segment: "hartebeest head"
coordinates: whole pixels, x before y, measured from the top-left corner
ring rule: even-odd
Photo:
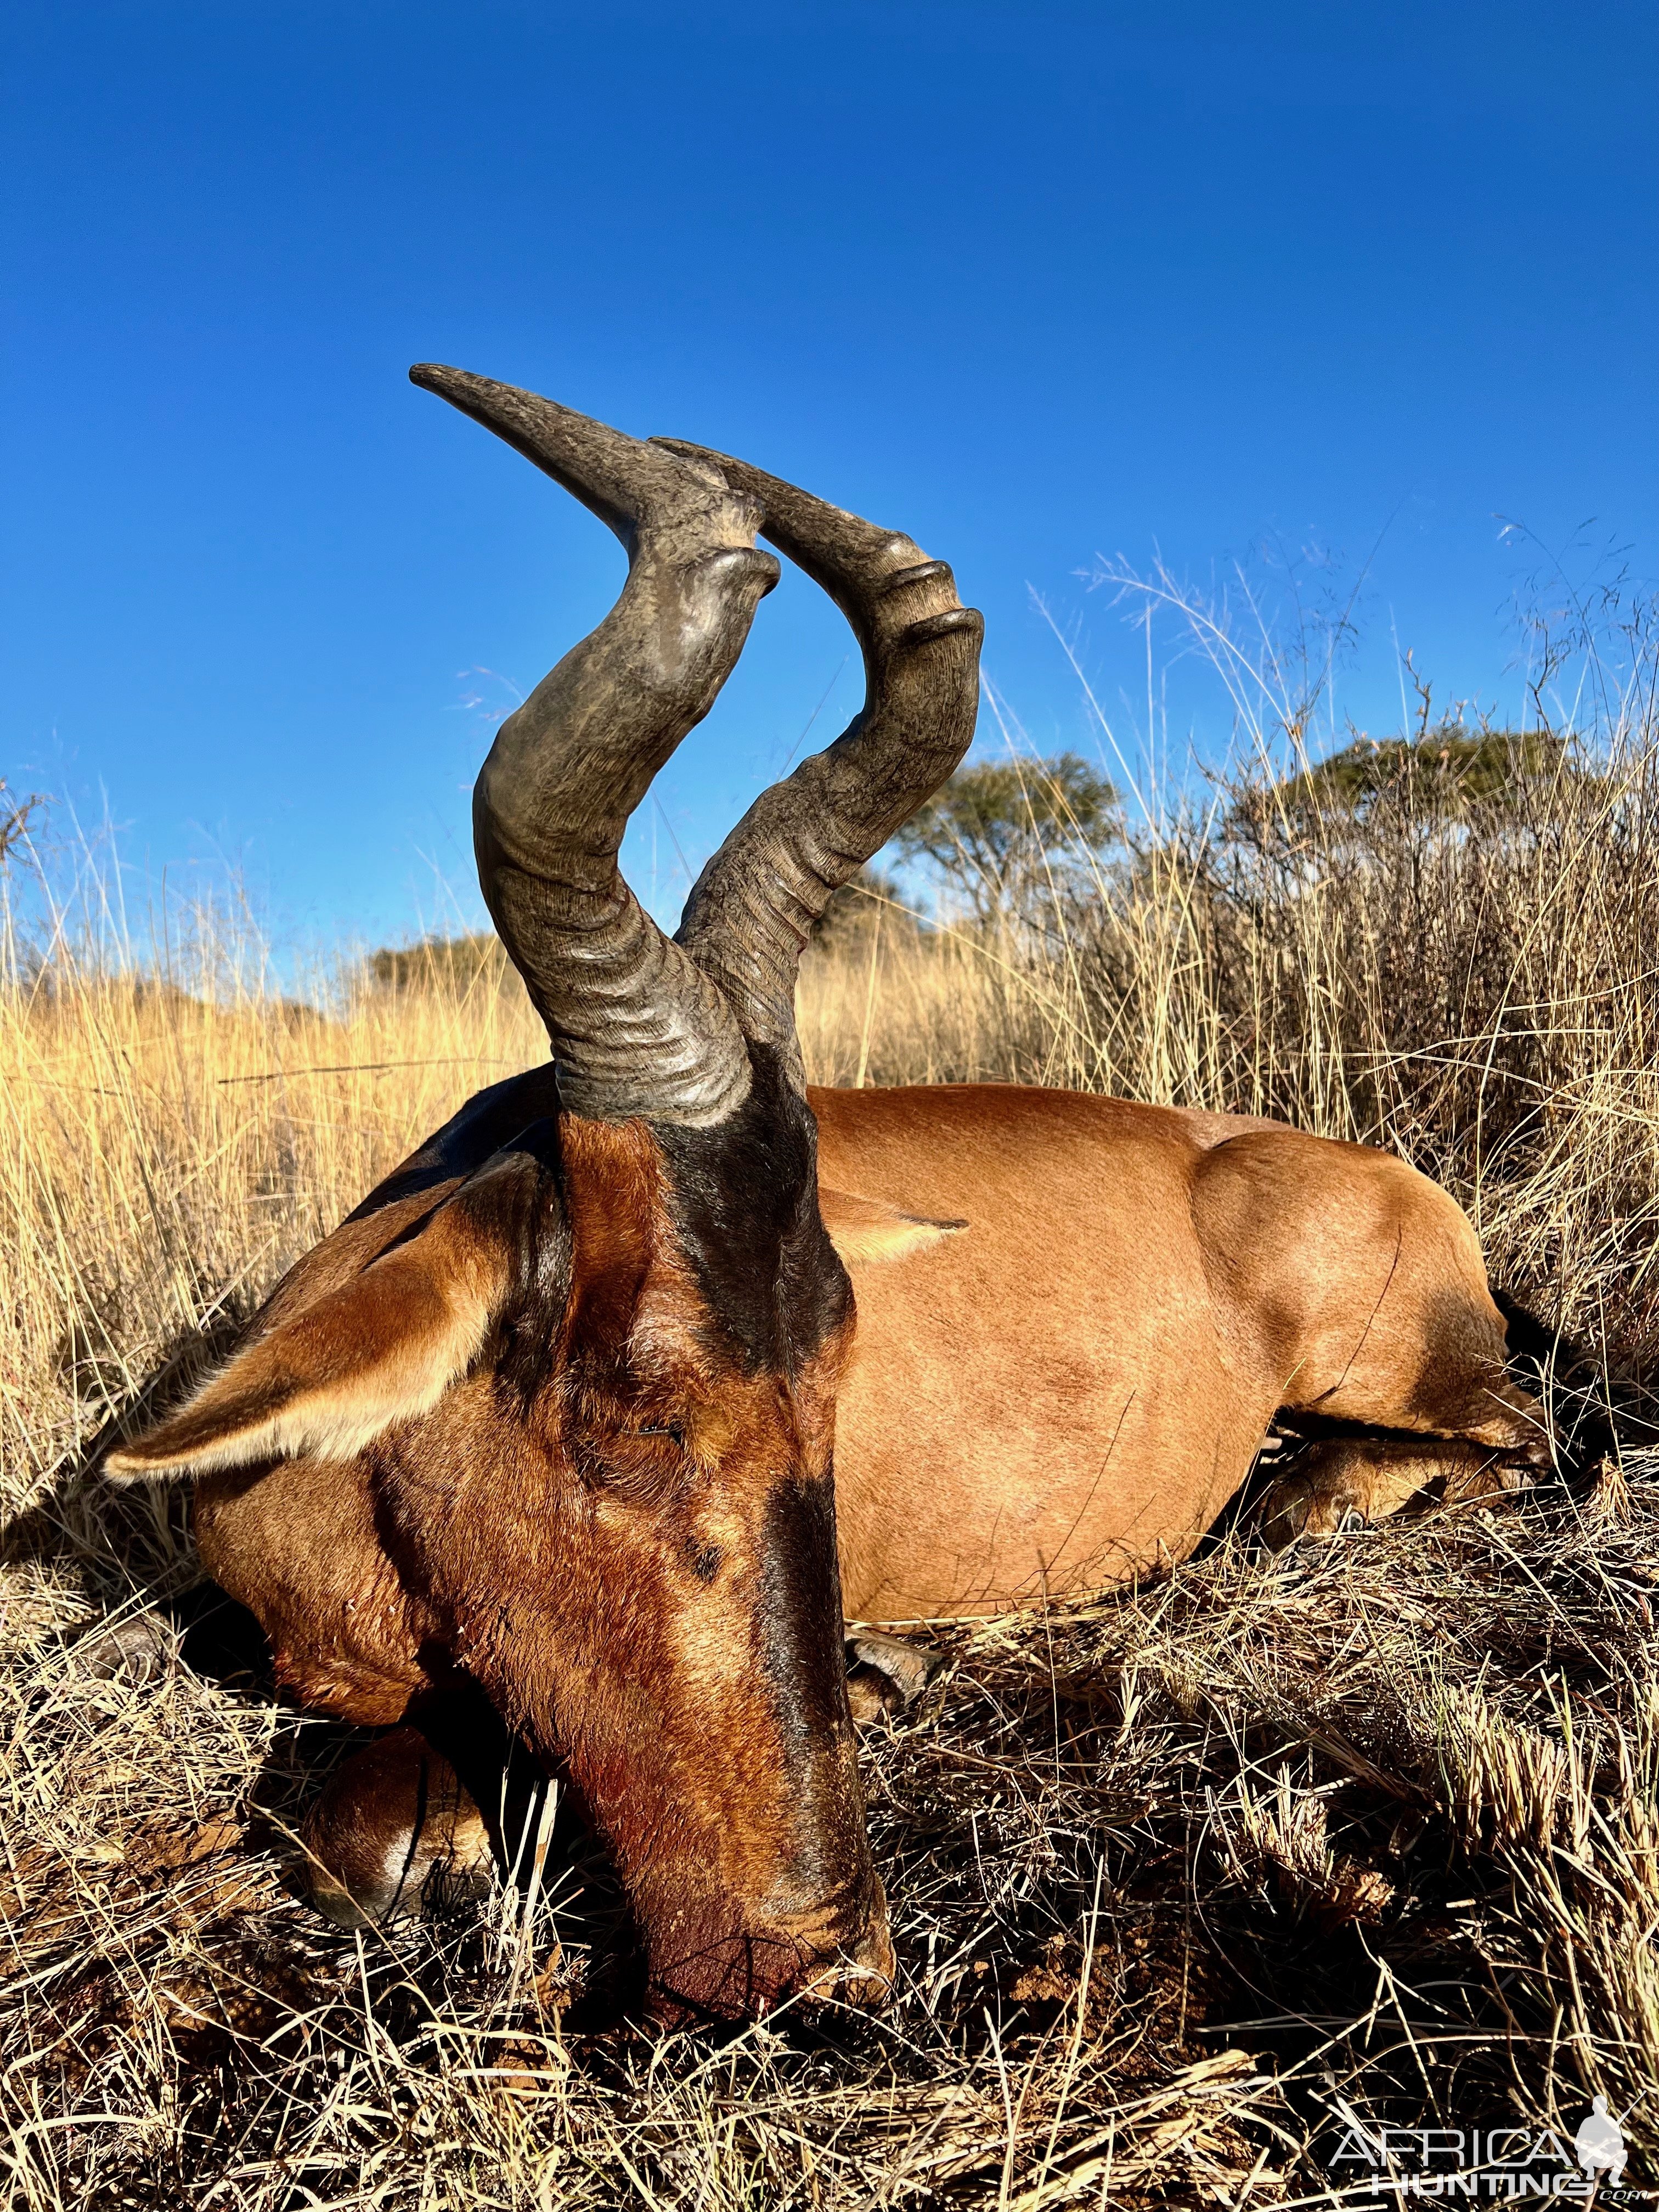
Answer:
[[[268,1465],[287,1455],[370,1463],[377,1528],[404,1586],[416,1591],[446,1655],[481,1680],[510,1722],[569,1771],[615,1850],[662,1987],[702,2006],[742,2011],[836,1966],[880,1982],[891,1966],[884,1899],[870,1861],[845,1683],[832,1480],[836,1391],[853,1323],[851,1288],[822,1219],[793,1005],[799,953],[830,896],[951,773],[972,738],[981,617],[959,605],[949,569],[914,546],[744,465],[689,446],[641,443],[527,392],[441,367],[411,375],[489,427],[587,504],[623,541],[630,566],[618,604],[501,728],[476,788],[474,831],[483,896],[552,1041],[553,1073],[530,1105],[523,1080],[483,1094],[311,1258],[303,1296],[279,1293],[227,1367],[179,1412],[109,1462],[123,1475]],[[702,873],[672,942],[638,905],[617,866],[625,823],[675,746],[711,707],[779,570],[761,529],[843,607],[864,648],[866,704],[840,740],[761,796]]]

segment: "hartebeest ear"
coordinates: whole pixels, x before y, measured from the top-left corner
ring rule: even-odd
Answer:
[[[393,1424],[428,1412],[472,1363],[522,1273],[523,1230],[537,1198],[538,1168],[532,1156],[514,1151],[489,1162],[409,1234],[356,1274],[252,1338],[177,1412],[107,1456],[103,1471],[117,1481],[197,1474],[312,1452],[342,1459],[359,1452]]]
[[[937,1219],[910,1214],[884,1203],[820,1185],[818,1203],[824,1226],[844,1263],[898,1259],[968,1228],[965,1219]]]

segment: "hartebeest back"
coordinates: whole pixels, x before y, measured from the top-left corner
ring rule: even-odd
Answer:
[[[629,550],[622,598],[501,729],[476,790],[476,839],[483,896],[551,1038],[552,1064],[482,1092],[289,1275],[218,1375],[106,1463],[116,1476],[195,1475],[197,1531],[208,1570],[260,1617],[285,1686],[306,1705],[398,1729],[341,1775],[312,1826],[319,1899],[346,1917],[407,1899],[427,1864],[483,1850],[483,1827],[430,1746],[467,1684],[480,1686],[510,1729],[572,1779],[617,1856],[664,1998],[743,2012],[811,1978],[877,1990],[893,1966],[882,1887],[870,1862],[845,1674],[842,1606],[885,1620],[991,1607],[1115,1578],[1186,1552],[1240,1484],[1276,1407],[1304,1407],[1414,1438],[1334,1457],[1280,1516],[1314,1527],[1389,1507],[1433,1474],[1485,1480],[1492,1456],[1537,1455],[1542,1419],[1503,1378],[1504,1334],[1471,1231],[1450,1200],[1391,1158],[1263,1124],[1009,1087],[808,1094],[793,1021],[799,953],[830,896],[953,770],[973,736],[981,621],[920,550],[725,455],[629,438],[530,394],[445,368],[412,375],[493,429],[593,508]],[[616,865],[623,829],[657,770],[716,696],[778,572],[757,529],[832,592],[863,647],[867,699],[846,733],[759,799],[702,872],[672,942],[638,907]]]

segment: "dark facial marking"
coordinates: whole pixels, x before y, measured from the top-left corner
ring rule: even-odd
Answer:
[[[779,1704],[787,1743],[804,1747],[842,1720],[843,1707],[843,1640],[832,1479],[792,1477],[777,1485],[768,1503],[762,1535],[763,1660]]]
[[[671,1210],[687,1257],[727,1352],[735,1352],[750,1374],[765,1369],[793,1378],[844,1322],[850,1302],[850,1285],[818,1217],[815,1123],[806,1103],[782,1077],[772,1049],[752,1045],[753,1081],[749,1096],[736,1114],[708,1129],[653,1126],[666,1165]]]
[[[870,1904],[872,1874],[862,1841],[862,1802],[853,1758],[836,1544],[833,1483],[828,1477],[785,1479],[772,1492],[762,1529],[760,1652],[777,1718],[788,1786],[798,1804],[811,1807],[812,1817],[798,1829],[790,1873],[803,1891],[830,1905],[848,1929],[861,1924]]]
[[[518,1132],[509,1148],[531,1154],[539,1166],[538,1205],[526,1224],[520,1262],[520,1294],[502,1322],[495,1370],[499,1384],[527,1408],[546,1380],[571,1290],[573,1244],[563,1196],[563,1172],[556,1121],[544,1118]]]
[[[719,1546],[710,1544],[691,1548],[689,1559],[692,1572],[700,1582],[705,1584],[712,1583],[722,1561],[723,1554]]]

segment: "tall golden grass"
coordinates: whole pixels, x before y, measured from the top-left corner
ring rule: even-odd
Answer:
[[[313,1242],[474,1089],[542,1057],[545,1042],[520,990],[489,963],[335,962],[287,989],[235,908],[161,910],[151,939],[118,929],[108,869],[14,851],[0,961],[0,1498],[6,1526],[0,1982],[0,2163],[21,2205],[678,2206],[1336,2203],[1361,2171],[1330,2164],[1350,2125],[1576,2126],[1593,2092],[1607,2094],[1640,2153],[1659,2133],[1659,1463],[1642,1448],[1500,1516],[1438,1516],[1264,1560],[1237,1536],[1164,1581],[1058,1615],[946,1633],[956,1668],[927,1711],[870,1745],[872,1819],[896,1907],[902,1981],[891,2015],[653,2044],[567,2023],[568,1969],[586,1940],[580,1848],[539,1902],[508,1882],[484,1916],[349,1938],[315,1925],[283,1887],[295,1818],[341,1734],[282,1712],[248,1676],[194,1662],[191,1553],[178,1499],[100,1491],[97,1442],[160,1368],[203,1360]],[[1632,1405],[1655,1349],[1652,1250],[1659,1189],[1659,731],[1645,647],[1578,739],[1477,799],[1418,769],[1355,805],[1309,805],[1294,701],[1246,716],[1235,767],[1133,816],[1124,847],[1037,876],[994,923],[926,927],[881,899],[807,956],[799,1016],[810,1073],[831,1085],[1016,1079],[1286,1115],[1328,1133],[1394,1145],[1445,1180],[1479,1220],[1498,1277],[1581,1335]]]
[[[919,931],[904,908],[881,902],[804,967],[798,1017],[810,1074],[824,1084],[1018,1079],[1286,1117],[1324,1133],[1392,1145],[1447,1182],[1474,1214],[1499,1277],[1573,1328],[1610,1328],[1623,1350],[1644,1349],[1651,1325],[1653,1231],[1659,1198],[1659,1007],[1653,759],[1625,750],[1589,777],[1563,767],[1498,818],[1314,824],[1336,850],[1206,848],[1187,823],[1098,881],[1070,884],[1051,915]],[[474,1090],[542,1058],[546,1042],[520,989],[493,968],[387,989],[355,963],[313,977],[307,997],[280,994],[263,948],[221,908],[170,914],[162,944],[115,946],[61,915],[45,963],[9,917],[0,1000],[0,1250],[13,1291],[0,1324],[5,1460],[13,1482],[58,1468],[176,1343],[246,1312],[296,1258]]]
[[[9,1480],[44,1474],[86,1446],[94,1428],[174,1347],[245,1316],[293,1261],[473,1091],[544,1055],[545,1039],[522,995],[497,988],[488,975],[457,993],[377,990],[352,967],[308,979],[327,1011],[277,990],[264,947],[224,906],[169,911],[158,944],[111,943],[98,914],[55,912],[46,958],[9,916],[0,1004],[0,1118],[6,1166],[0,1180],[0,1251],[10,1287],[0,1347]]]

